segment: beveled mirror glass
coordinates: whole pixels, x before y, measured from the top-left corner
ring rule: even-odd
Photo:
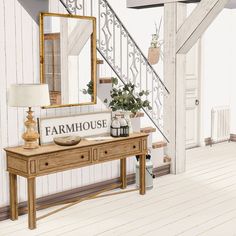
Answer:
[[[48,13],[40,13],[40,47],[41,83],[47,83],[49,87],[51,107],[56,107],[77,106],[95,104],[96,102],[96,23],[96,19],[93,17],[75,16],[62,14]]]

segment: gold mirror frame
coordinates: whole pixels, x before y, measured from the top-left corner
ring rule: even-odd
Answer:
[[[97,103],[97,61],[96,40],[96,18],[94,17],[72,15],[68,14],[50,13],[40,13],[40,20],[39,18],[40,26],[40,77],[40,83],[43,84],[45,83],[45,75],[44,52],[44,17],[47,16],[61,17],[72,18],[84,19],[88,20],[92,20],[93,24],[93,31],[91,39],[91,74],[92,76],[91,81],[93,81],[94,88],[93,89],[92,101],[90,102],[83,103],[77,104],[71,104],[53,105],[41,107],[44,109],[49,108],[57,108],[66,107],[79,106],[92,105]]]

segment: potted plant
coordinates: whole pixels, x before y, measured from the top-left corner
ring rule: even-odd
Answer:
[[[151,45],[148,50],[148,60],[151,65],[154,65],[158,63],[160,58],[163,54],[162,49],[161,51],[161,47],[164,41],[160,40],[160,30],[162,22],[162,20],[161,18],[159,25],[158,29],[157,26],[156,22],[155,24],[156,31],[153,35],[152,33],[152,38]]]
[[[135,85],[130,82],[124,85],[118,85],[117,79],[114,79],[112,89],[110,92],[111,97],[111,101],[108,102],[108,99],[105,99],[104,102],[109,104],[108,105],[112,110],[113,112],[120,111],[123,113],[129,124],[130,129],[130,133],[132,133],[132,128],[131,123],[130,116],[131,112],[135,117],[138,111],[142,108],[146,108],[150,110],[153,108],[150,106],[150,102],[145,98],[143,98],[149,95],[148,91],[143,90],[136,94],[135,91]]]
[[[94,87],[92,79],[86,86],[87,86],[87,88],[82,90],[83,94],[87,95],[85,94],[87,94],[91,96],[91,97],[93,101],[93,95],[94,97],[93,91],[94,93]]]

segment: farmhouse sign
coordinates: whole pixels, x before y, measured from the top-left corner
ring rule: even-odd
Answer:
[[[77,135],[81,137],[91,136],[104,134],[110,132],[111,118],[111,112],[101,112],[97,113],[87,113],[74,116],[63,117],[43,118],[39,119],[39,126],[40,140],[41,144],[52,142],[54,137],[60,137],[72,135]]]

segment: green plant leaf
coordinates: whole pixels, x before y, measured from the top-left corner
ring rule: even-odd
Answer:
[[[108,105],[112,110],[113,111],[121,110],[130,111],[133,113],[137,113],[142,107],[150,109],[151,108],[150,103],[147,99],[145,100],[141,100],[144,95],[148,96],[149,92],[144,90],[140,91],[137,98],[134,96],[135,92],[135,85],[130,82],[124,85],[118,85],[118,79],[116,78],[112,78],[112,84],[117,86],[113,86],[111,91],[110,92],[111,97],[112,99]],[[105,103],[109,103],[107,99],[105,99]]]

